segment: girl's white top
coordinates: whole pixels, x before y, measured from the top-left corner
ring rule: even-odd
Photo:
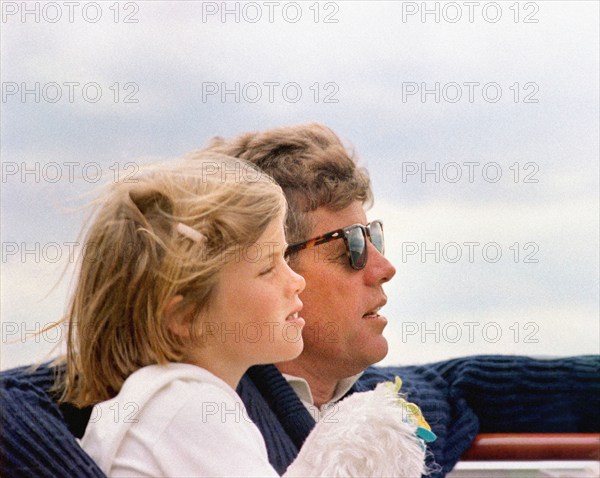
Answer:
[[[248,416],[245,406],[234,390],[222,380],[206,370],[190,364],[171,363],[166,365],[152,365],[140,369],[128,377],[117,397],[94,406],[91,418],[81,442],[82,447],[108,476],[131,477],[135,476],[254,477],[279,477],[269,462],[265,442],[259,430]]]

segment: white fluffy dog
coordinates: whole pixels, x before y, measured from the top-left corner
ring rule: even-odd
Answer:
[[[379,384],[375,390],[353,394],[331,408],[325,417],[320,420],[308,437],[301,450],[298,457],[290,466],[284,476],[290,477],[388,477],[417,478],[426,473],[424,443],[416,434],[417,426],[409,411],[401,402],[390,384]]]

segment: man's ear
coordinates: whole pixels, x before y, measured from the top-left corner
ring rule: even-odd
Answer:
[[[183,295],[176,295],[170,299],[165,309],[164,315],[168,329],[175,335],[183,339],[190,339],[190,326],[191,318],[190,314],[186,312],[185,308],[181,306],[183,299]]]

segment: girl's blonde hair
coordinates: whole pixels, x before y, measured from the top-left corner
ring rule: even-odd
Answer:
[[[196,337],[200,312],[206,308],[225,264],[240,257],[239,250],[256,242],[272,220],[286,213],[286,203],[281,188],[270,178],[245,161],[213,153],[197,152],[179,160],[153,166],[130,182],[119,182],[110,186],[105,196],[101,197],[85,239],[86,253],[80,260],[80,271],[66,318],[68,325],[66,374],[59,380],[65,389],[61,399],[82,407],[112,398],[117,394],[126,378],[138,369],[151,364],[183,361],[186,341],[171,331],[164,317],[165,308],[173,297],[180,295],[184,297],[177,307],[178,313],[190,314],[190,336]]]

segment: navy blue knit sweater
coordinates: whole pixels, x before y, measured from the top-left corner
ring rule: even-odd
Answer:
[[[349,393],[372,389],[379,382],[392,379],[397,375],[403,379],[403,390],[411,401],[418,404],[438,438],[429,448],[441,470],[433,476],[441,477],[451,470],[478,432],[600,432],[600,356],[586,356],[547,360],[535,360],[524,357],[506,356],[476,356],[420,366],[402,367],[368,368]],[[30,374],[23,368],[2,372],[0,395],[1,424],[0,461],[2,476],[25,476],[56,477],[70,476],[103,477],[102,472],[77,444],[74,437],[83,434],[92,409],[79,410],[69,405],[57,406],[48,391],[53,383],[53,371],[45,366]],[[296,456],[304,440],[314,425],[314,421],[295,393],[274,366],[259,366],[251,368],[241,381],[237,390],[265,439],[271,463],[281,474]]]

